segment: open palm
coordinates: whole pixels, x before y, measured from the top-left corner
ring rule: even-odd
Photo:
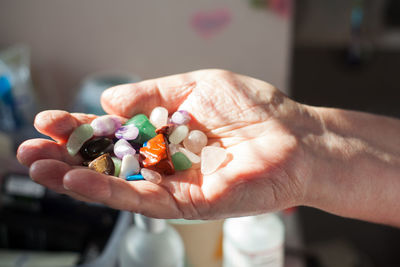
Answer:
[[[84,114],[72,114],[62,111],[44,111],[35,118],[35,126],[39,131],[51,137],[55,140],[34,139],[24,142],[20,147],[17,155],[20,162],[31,167],[30,174],[33,180],[60,193],[67,194],[80,200],[100,202],[115,208],[141,213],[148,216],[162,218],[213,219],[252,214],[285,208],[294,205],[301,204],[304,188],[304,168],[298,168],[304,161],[295,119],[299,113],[305,112],[302,106],[290,100],[272,86],[262,81],[220,70],[203,70],[190,73],[178,75],[110,88],[102,95],[102,104],[107,113],[129,118],[138,113],[149,114],[154,107],[161,106],[167,108],[170,114],[177,110],[187,110],[195,118],[190,123],[190,128],[204,131],[211,142],[217,141],[228,151],[228,158],[218,170],[210,175],[203,176],[199,169],[190,169],[164,178],[162,183],[158,185],[145,181],[129,182],[116,177],[104,175],[79,166],[82,160],[79,156],[72,157],[66,152],[65,143],[71,132],[79,125],[93,120],[96,116]]]

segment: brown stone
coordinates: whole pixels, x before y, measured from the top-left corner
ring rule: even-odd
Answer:
[[[106,154],[104,154],[95,159],[91,162],[90,163],[88,167],[93,170],[97,172],[102,173],[108,175],[114,175],[115,166],[111,157],[107,152]]]
[[[156,134],[160,134],[167,135],[167,136],[172,133],[173,129],[174,131],[175,125],[173,124],[168,124],[163,126],[159,128],[158,128],[155,130]]]

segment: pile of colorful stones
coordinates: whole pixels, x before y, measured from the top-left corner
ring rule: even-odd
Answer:
[[[190,113],[180,109],[169,117],[168,111],[163,107],[157,107],[152,110],[149,118],[143,114],[138,114],[131,118],[123,125],[118,117],[110,115],[98,117],[89,124],[80,125],[71,134],[66,145],[69,155],[74,156],[80,154],[84,160],[83,164],[93,170],[104,174],[116,176],[130,181],[139,180],[147,180],[154,183],[160,183],[165,175],[169,175],[191,168],[201,168],[202,175],[207,175],[216,171],[225,160],[227,155],[226,151],[217,144],[208,145],[208,137],[201,130],[190,130],[188,126],[191,119]]]

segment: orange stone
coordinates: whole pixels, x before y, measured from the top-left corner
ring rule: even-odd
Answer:
[[[142,163],[143,167],[151,169],[163,174],[169,175],[175,172],[171,158],[170,154],[167,140],[163,134],[157,134],[153,139],[148,140],[146,146],[140,148],[140,154],[143,159]]]

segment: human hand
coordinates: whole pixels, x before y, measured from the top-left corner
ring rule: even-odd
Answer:
[[[138,113],[149,114],[154,107],[161,106],[167,108],[170,114],[177,110],[187,110],[195,118],[190,123],[190,129],[200,129],[207,134],[210,142],[218,141],[228,152],[228,159],[215,173],[203,176],[199,169],[189,169],[164,178],[161,184],[154,184],[147,181],[129,182],[116,177],[104,175],[82,167],[77,167],[82,161],[79,155],[72,157],[66,152],[65,143],[71,133],[78,125],[92,121],[97,116],[84,114],[72,114],[62,111],[45,111],[38,114],[35,120],[35,126],[38,131],[49,136],[55,140],[36,139],[28,140],[19,147],[17,155],[20,162],[30,167],[30,175],[33,180],[57,192],[69,195],[80,200],[100,202],[114,208],[141,213],[147,216],[162,218],[215,219],[254,214],[286,208],[291,206],[303,204],[306,185],[307,167],[308,160],[305,156],[301,138],[305,132],[313,130],[315,120],[307,107],[290,100],[271,85],[262,81],[221,70],[204,70],[178,75],[110,88],[103,93],[102,104],[107,113],[129,118]]]

